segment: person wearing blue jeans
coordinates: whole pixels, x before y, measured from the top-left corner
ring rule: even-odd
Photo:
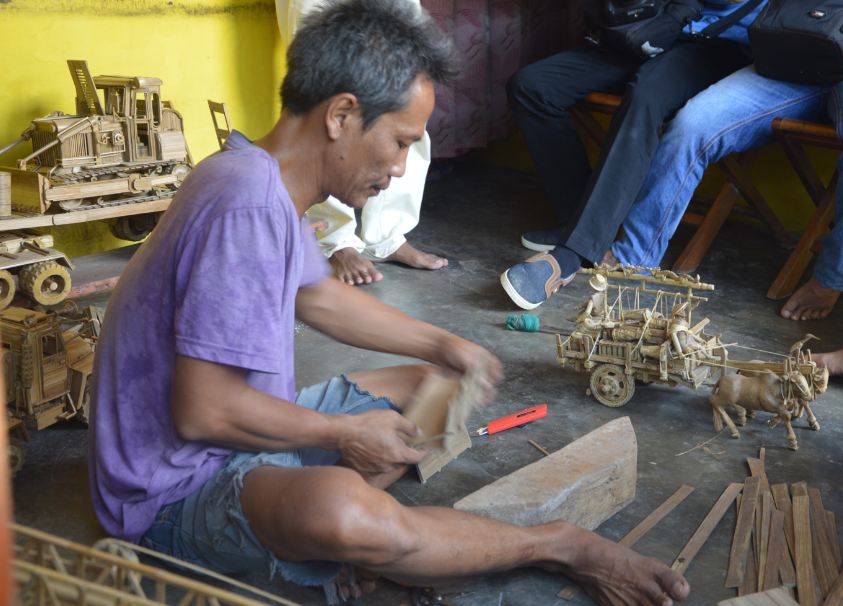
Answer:
[[[518,71],[507,87],[515,116],[533,158],[544,189],[553,204],[562,227],[525,233],[521,244],[541,253],[504,271],[500,283],[516,305],[531,310],[546,301],[556,289],[568,283],[583,263],[598,263],[614,239],[647,174],[658,143],[661,126],[692,97],[703,89],[750,63],[747,28],[764,3],[749,10],[757,2],[711,1],[701,2],[702,12],[696,15],[683,14],[683,19],[693,18],[685,33],[698,33],[708,25],[727,15],[749,12],[715,38],[681,38],[672,49],[643,62],[602,48],[585,48],[562,52]],[[592,91],[616,92],[625,88],[622,104],[613,117],[596,171],[589,177],[585,151],[574,130],[568,109]]]
[[[623,225],[623,236],[611,246],[612,259],[622,263],[649,267],[658,266],[688,204],[708,165],[727,155],[759,147],[773,140],[772,120],[778,117],[811,121],[825,120],[826,100],[839,134],[843,135],[843,118],[840,101],[843,86],[830,87],[790,83],[762,77],[750,66],[731,75],[691,99],[669,124],[662,138],[643,186]],[[793,294],[780,312],[783,317],[796,320],[824,318],[831,312],[843,287],[843,227],[839,221],[825,238],[811,279]],[[836,194],[837,216],[843,216],[843,184]],[[839,161],[843,170],[843,156]]]

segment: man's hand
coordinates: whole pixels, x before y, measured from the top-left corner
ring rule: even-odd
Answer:
[[[421,431],[414,423],[393,410],[375,410],[356,415],[343,415],[340,422],[344,424],[338,446],[343,462],[365,476],[386,473],[406,465],[417,464],[426,456],[427,452],[409,447],[406,443],[407,439],[421,436]]]
[[[438,357],[433,361],[439,365],[450,370],[455,371],[461,375],[476,373],[477,384],[480,390],[481,396],[479,404],[487,404],[495,398],[498,384],[502,378],[502,366],[499,359],[482,346],[457,336],[450,333],[444,336],[440,345]]]

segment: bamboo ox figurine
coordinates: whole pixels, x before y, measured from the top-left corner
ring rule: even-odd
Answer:
[[[770,412],[777,415],[768,421],[768,426],[772,428],[784,421],[788,437],[788,447],[792,450],[798,450],[798,443],[791,424],[792,419],[798,418],[802,415],[803,409],[807,410],[809,426],[812,430],[819,430],[820,426],[809,405],[816,395],[826,392],[828,384],[828,369],[815,367],[810,375],[810,382],[800,370],[790,370],[787,364],[783,375],[770,370],[758,372],[748,371],[741,371],[737,374],[722,376],[716,385],[709,399],[714,412],[714,424],[717,431],[722,429],[721,421],[726,423],[733,438],[739,438],[740,434],[725,409],[730,404],[738,413],[738,424],[742,426],[746,423],[747,411],[753,416],[756,411]]]

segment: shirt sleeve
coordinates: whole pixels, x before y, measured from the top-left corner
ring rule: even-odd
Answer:
[[[330,266],[321,250],[315,236],[314,231],[307,217],[303,217],[301,223],[302,238],[304,254],[304,260],[301,279],[300,286],[304,288],[314,286],[328,277],[331,273]]]
[[[279,346],[285,341],[284,300],[293,300],[298,285],[290,282],[297,279],[296,260],[289,257],[295,247],[287,237],[291,225],[266,208],[242,208],[228,211],[212,220],[206,227],[197,229],[183,246],[177,268],[175,324],[175,351],[181,355],[260,372],[280,372],[282,362],[278,358]]]

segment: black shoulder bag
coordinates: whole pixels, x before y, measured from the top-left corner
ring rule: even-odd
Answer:
[[[592,8],[585,13],[593,32],[589,37],[592,42],[626,54],[631,54],[642,59],[648,59],[670,49],[680,37],[682,30],[687,24],[700,18],[702,9],[696,0],[606,0],[591,3]],[[695,34],[694,38],[714,38],[755,9],[764,0],[749,0],[734,11]]]
[[[810,84],[835,84],[843,79],[843,1],[797,0],[771,0],[748,30],[756,71],[761,75],[774,79]]]

